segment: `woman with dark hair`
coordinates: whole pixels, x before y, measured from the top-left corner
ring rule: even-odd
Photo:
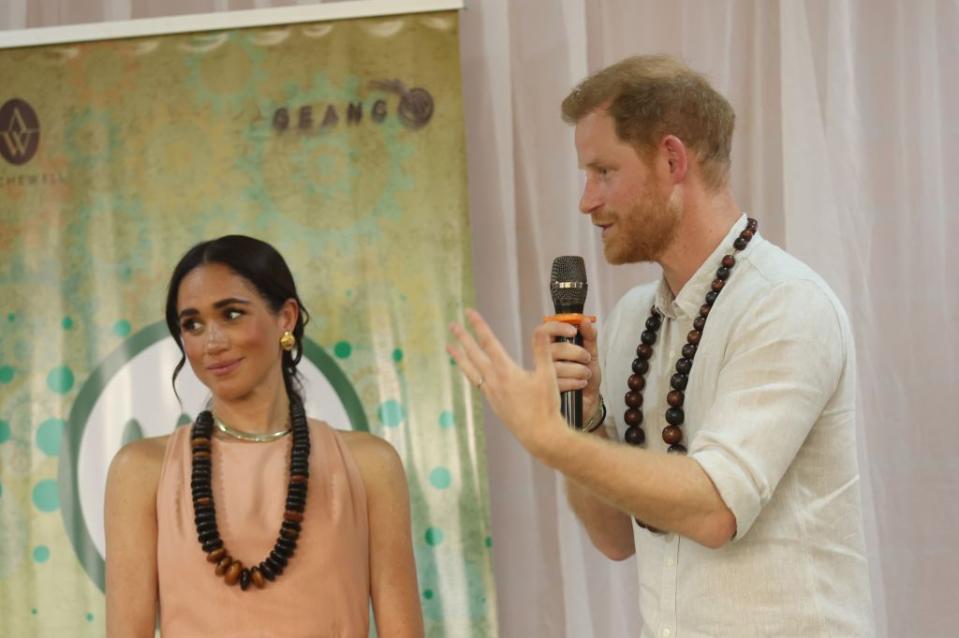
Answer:
[[[179,261],[170,280],[166,308],[166,322],[183,355],[173,374],[173,379],[187,361],[213,397],[193,425],[166,436],[139,440],[122,448],[110,465],[105,506],[107,627],[109,637],[153,636],[157,617],[163,636],[301,636],[367,638],[371,603],[379,635],[387,638],[423,635],[411,538],[408,491],[401,461],[389,443],[366,433],[338,431],[305,415],[297,371],[308,316],[283,257],[269,243],[233,234],[196,245]]]

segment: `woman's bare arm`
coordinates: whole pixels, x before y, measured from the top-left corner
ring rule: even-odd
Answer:
[[[107,482],[105,510],[106,558],[106,590],[107,634],[108,638],[131,637],[153,638],[155,631],[158,591],[157,574],[157,542],[156,491],[167,437],[136,441],[122,448],[111,462]]]
[[[365,433],[347,433],[345,437],[362,474],[367,494],[370,534],[371,597],[378,635],[401,638],[421,638],[424,633],[411,535],[410,503],[405,473],[399,456],[390,444],[383,440]]]

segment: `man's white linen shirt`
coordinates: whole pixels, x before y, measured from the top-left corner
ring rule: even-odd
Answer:
[[[855,433],[855,355],[847,316],[829,287],[811,269],[757,235],[736,257],[736,264],[710,312],[693,363],[685,393],[684,446],[705,471],[736,518],[737,536],[720,549],[710,549],[677,534],[655,535],[633,524],[640,585],[639,608],[644,622],[642,637],[675,638],[770,636],[867,636],[873,634],[862,524]],[[724,254],[732,252],[732,242],[747,225],[743,215],[675,298],[664,281],[631,289],[618,303],[602,329],[599,341],[603,393],[608,411],[606,426],[610,437],[623,441],[626,383],[652,304],[664,315],[646,377],[643,408],[647,450],[665,454],[667,446],[662,440],[670,378]]]

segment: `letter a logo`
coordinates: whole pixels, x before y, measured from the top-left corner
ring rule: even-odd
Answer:
[[[9,100],[0,107],[0,153],[7,162],[16,165],[26,164],[35,154],[39,146],[40,130],[39,120],[33,108],[26,102],[18,98],[14,98]]]

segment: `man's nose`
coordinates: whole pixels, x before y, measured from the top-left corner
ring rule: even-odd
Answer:
[[[586,214],[590,214],[600,206],[602,201],[598,194],[597,190],[592,184],[590,179],[587,178],[583,188],[583,192],[579,202],[579,208],[582,213]]]

